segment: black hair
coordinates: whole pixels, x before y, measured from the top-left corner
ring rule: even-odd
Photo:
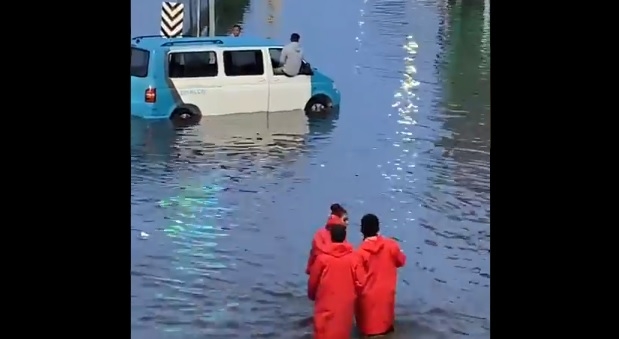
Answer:
[[[243,30],[242,29],[241,25],[237,24],[235,24],[231,27],[234,28],[238,28],[239,30]]]
[[[346,227],[342,225],[334,225],[329,229],[331,237],[331,241],[334,243],[341,243],[345,241],[346,239]]]
[[[330,206],[330,210],[332,215],[335,215],[341,218],[343,215],[347,214],[347,213],[346,209],[342,207],[339,203],[335,203]]]
[[[299,42],[300,38],[300,35],[297,33],[292,33],[290,39],[291,42]]]
[[[380,228],[379,225],[379,220],[377,216],[373,214],[370,213],[363,216],[361,220],[361,232],[365,238],[370,237],[376,236],[378,233]]]

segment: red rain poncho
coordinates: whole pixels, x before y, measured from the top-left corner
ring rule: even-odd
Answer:
[[[347,243],[333,243],[323,247],[323,252],[318,255],[311,268],[308,283],[308,298],[315,301],[313,322],[314,328],[314,339],[350,339],[353,323],[355,300],[364,283],[365,273],[358,254],[354,253],[351,245]]]
[[[310,268],[312,264],[315,260],[316,256],[322,252],[325,246],[331,244],[331,238],[329,230],[330,226],[337,225],[342,225],[343,223],[342,219],[339,217],[331,214],[325,226],[317,231],[314,236],[312,242],[311,248],[306,268],[306,274],[309,274]]]
[[[406,262],[406,255],[401,251],[397,242],[391,239],[378,236],[365,239],[357,251],[367,272],[367,279],[361,295],[357,301],[356,314],[357,327],[365,335],[378,335],[390,331],[394,323],[395,313],[395,300],[397,277],[397,268],[404,266]]]

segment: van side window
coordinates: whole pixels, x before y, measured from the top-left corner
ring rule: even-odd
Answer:
[[[168,57],[168,76],[171,78],[185,78],[208,77],[214,77],[218,75],[218,66],[216,53],[212,51],[201,51],[199,52],[186,52],[170,53]]]
[[[284,65],[280,65],[280,59],[282,48],[270,48],[269,51],[271,62],[273,69],[283,66]]]
[[[131,47],[131,65],[130,70],[131,76],[140,77],[142,78],[148,76],[148,68],[150,55],[149,51],[137,48]]]
[[[263,75],[264,73],[263,55],[261,50],[240,50],[238,51],[224,51],[223,55],[224,59],[224,68],[226,76],[248,76]]]

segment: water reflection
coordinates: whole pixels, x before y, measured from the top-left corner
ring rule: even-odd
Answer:
[[[405,188],[398,187],[391,188],[396,192],[401,192],[405,189],[410,192],[416,191],[415,183],[418,179],[416,173],[416,159],[418,156],[418,149],[414,146],[417,136],[414,128],[417,123],[416,116],[418,112],[418,107],[416,103],[419,99],[416,90],[420,83],[415,78],[417,71],[415,65],[415,60],[418,46],[413,37],[408,35],[403,46],[405,53],[403,59],[404,69],[400,87],[396,92],[394,96],[394,104],[391,106],[397,110],[399,128],[396,132],[396,139],[392,145],[402,151],[397,158],[388,162],[383,175],[387,180],[394,181],[405,180]],[[406,217],[405,221],[415,221],[410,217]],[[402,184],[396,183],[397,186]]]
[[[259,280],[252,294],[242,282],[248,267],[261,267],[252,257],[260,254],[239,246],[239,234],[252,229],[252,221],[246,222],[234,215],[239,208],[248,209],[237,201],[231,203],[223,194],[260,192],[260,188],[253,188],[247,180],[257,176],[267,178],[281,174],[282,166],[297,159],[299,152],[312,152],[307,143],[326,137],[334,129],[338,115],[308,118],[303,111],[259,113],[206,117],[198,125],[181,129],[175,128],[169,121],[152,122],[132,118],[132,228],[136,231],[145,231],[152,236],[146,241],[132,237],[132,310],[140,310],[132,313],[132,327],[140,336],[151,337],[156,333],[179,333],[184,339],[193,335],[234,336],[242,322],[248,323],[239,312],[249,312],[252,306],[246,302],[260,296],[261,287],[269,301],[271,288],[265,289]],[[254,323],[255,330],[272,331],[271,325],[261,327]],[[236,242],[225,241],[228,236],[236,232]]]
[[[452,133],[440,140],[439,144],[445,148],[445,156],[453,161],[452,168],[457,174],[452,178],[460,185],[477,194],[484,201],[489,202],[489,170],[488,166],[490,153],[490,64],[489,37],[486,25],[489,19],[485,8],[478,6],[457,6],[452,9],[453,13],[447,33],[452,37],[447,45],[441,70],[449,81],[443,81],[444,91],[449,104],[444,109],[444,128]],[[481,219],[489,222],[488,209]],[[472,26],[471,22],[484,24]],[[471,171],[477,174],[471,177]]]
[[[172,145],[176,140],[177,134],[169,120],[151,121],[131,116],[131,152],[132,156],[162,156],[169,155],[171,150]]]
[[[320,140],[328,137],[335,127],[339,116],[339,111],[335,110],[326,116],[320,115],[307,115],[303,110],[294,111],[262,113],[238,114],[204,117],[198,123],[191,126],[180,127],[173,125],[169,120],[152,121],[131,117],[131,153],[135,160],[142,157],[157,161],[170,157],[187,160],[196,159],[196,156],[202,156],[201,161],[211,156],[223,155],[228,156],[245,153],[271,152],[273,153],[300,150],[307,146],[308,138],[314,140]]]
[[[415,281],[416,300],[408,301],[417,304],[414,324],[428,326],[438,333],[445,332],[454,335],[484,335],[489,325],[488,311],[489,245],[489,186],[488,174],[489,158],[478,158],[474,165],[463,165],[471,161],[455,157],[460,150],[457,145],[480,142],[489,142],[489,129],[476,122],[474,107],[489,107],[489,88],[485,88],[480,43],[484,40],[474,34],[481,31],[482,18],[462,17],[463,8],[436,6],[428,1],[407,2],[404,8],[392,1],[376,3],[372,6],[372,16],[367,19],[367,34],[377,41],[391,41],[392,45],[399,39],[403,40],[400,51],[381,43],[382,49],[372,53],[381,57],[380,67],[375,66],[376,59],[372,59],[372,66],[361,67],[374,74],[386,78],[398,75],[400,84],[395,89],[392,106],[395,114],[386,113],[393,121],[394,136],[385,138],[385,146],[389,143],[392,150],[380,169],[389,186],[390,218],[389,232],[409,241],[403,248],[415,248],[415,272],[403,270],[402,275]],[[453,113],[464,104],[471,107],[456,118]],[[470,6],[481,13],[482,8]],[[386,17],[394,18],[386,23]],[[400,291],[409,289],[401,286]]]
[[[185,131],[181,138],[181,143],[185,145],[201,143],[202,147],[197,151],[203,154],[222,153],[252,152],[260,150],[267,151],[274,151],[280,149],[286,149],[288,144],[291,148],[298,148],[302,146],[309,131],[304,111],[292,111],[289,112],[238,114],[220,116],[204,117],[199,125]]]

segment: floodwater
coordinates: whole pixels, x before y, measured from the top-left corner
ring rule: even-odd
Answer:
[[[283,41],[293,31],[299,32],[309,61],[333,77],[344,96],[340,114],[328,119],[308,118],[301,112],[207,118],[198,126],[175,130],[166,122],[154,124],[132,118],[131,153],[132,192],[131,323],[133,339],[186,338],[311,338],[311,304],[306,297],[305,263],[312,234],[325,223],[330,203],[341,202],[351,214],[350,241],[359,243],[358,223],[364,213],[372,212],[380,216],[383,234],[399,238],[409,261],[400,271],[395,338],[490,338],[490,61],[489,6],[482,1],[443,2],[438,0],[269,1],[252,0],[248,7],[226,13],[225,22],[243,21],[245,34],[269,35]],[[157,33],[158,17],[131,23],[134,33]]]

